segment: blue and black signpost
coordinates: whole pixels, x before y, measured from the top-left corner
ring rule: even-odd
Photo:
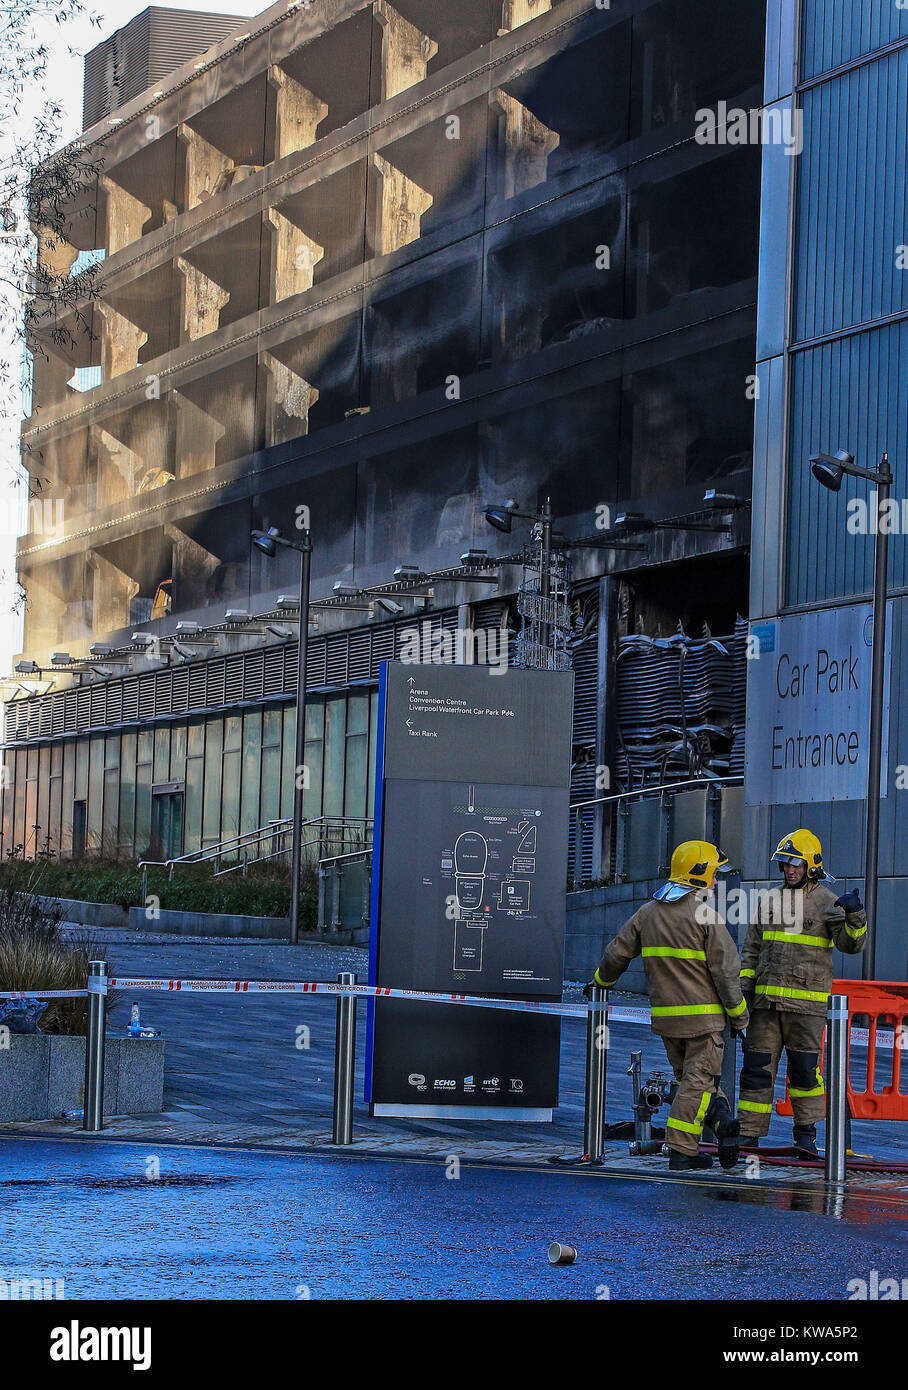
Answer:
[[[411,989],[542,1001],[561,999],[573,680],[572,673],[513,670],[495,673],[488,667],[384,664],[381,671],[370,948],[370,983]],[[558,1098],[559,1020],[553,1017],[389,999],[373,1002],[369,1012],[365,1093],[373,1115],[484,1117],[547,1121]]]

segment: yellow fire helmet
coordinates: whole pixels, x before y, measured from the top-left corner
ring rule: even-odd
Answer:
[[[696,840],[682,843],[676,847],[672,855],[669,880],[654,893],[654,898],[661,901],[675,901],[698,889],[709,888],[715,873],[729,872],[731,867],[726,856],[714,845],[706,841]]]
[[[806,864],[808,878],[812,881],[836,881],[823,870],[821,841],[811,832],[803,827],[782,838],[771,858],[779,863]]]

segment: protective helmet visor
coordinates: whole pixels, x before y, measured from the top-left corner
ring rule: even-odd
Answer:
[[[801,865],[807,868],[807,861],[805,855],[794,853],[784,853],[777,851],[772,855],[772,860],[782,863],[789,863],[795,865]]]

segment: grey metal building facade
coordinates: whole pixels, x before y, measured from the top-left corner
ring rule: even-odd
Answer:
[[[820,0],[771,0],[768,17],[766,101],[782,111],[797,106],[803,113],[803,153],[795,160],[773,145],[764,152],[757,347],[761,392],[756,411],[750,614],[753,622],[820,610],[844,610],[872,592],[873,536],[848,529],[848,500],[864,495],[851,479],[838,497],[817,486],[808,467],[809,454],[847,448],[861,465],[874,468],[886,449],[894,475],[893,496],[901,500],[908,486],[908,272],[904,267],[908,233],[908,150],[904,114],[908,97],[908,11],[884,0],[832,5]],[[908,722],[902,684],[908,653],[908,545],[903,530],[890,535],[890,590],[893,595],[888,767],[881,813],[877,978],[904,980],[908,961],[908,813],[897,770],[908,758]],[[804,824],[823,839],[829,868],[850,887],[863,875],[864,800],[750,806],[746,812],[744,874],[751,881],[768,878],[767,857],[782,834]],[[748,707],[749,727],[766,718],[766,709],[752,699]],[[853,959],[842,963],[854,974],[861,966]]]

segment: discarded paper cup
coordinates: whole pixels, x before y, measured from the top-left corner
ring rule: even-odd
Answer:
[[[577,1251],[575,1247],[557,1242],[553,1242],[550,1246],[548,1252],[549,1261],[554,1265],[568,1265],[573,1264],[576,1259]]]

